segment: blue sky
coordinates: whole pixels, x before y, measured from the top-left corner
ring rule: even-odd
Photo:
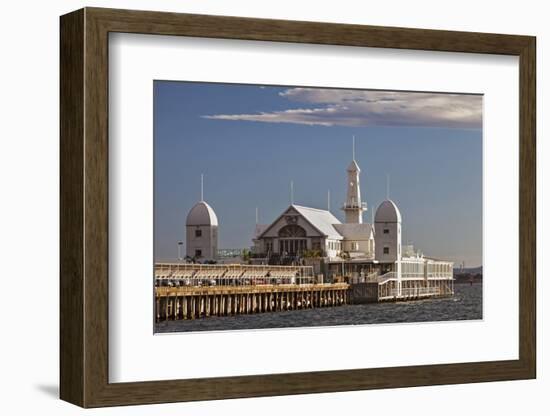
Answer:
[[[410,241],[427,255],[478,266],[482,261],[482,141],[481,118],[482,96],[466,95],[281,87],[227,84],[154,81],[155,259],[165,260],[177,258],[177,241],[185,241],[185,219],[188,211],[200,198],[200,173],[205,175],[205,199],[216,211],[220,224],[219,248],[249,248],[255,223],[255,208],[259,209],[260,223],[270,223],[290,204],[289,182],[294,181],[294,199],[297,204],[326,209],[328,188],[331,194],[331,211],[343,221],[343,213],[338,209],[345,200],[347,167],[352,157],[352,136],[356,136],[356,159],[361,169],[361,192],[369,207],[364,216],[364,222],[370,222],[372,210],[386,197],[386,175],[390,175],[390,198],[398,204],[403,218],[403,242]]]

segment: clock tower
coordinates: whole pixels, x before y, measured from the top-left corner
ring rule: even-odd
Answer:
[[[353,140],[353,159],[347,169],[347,198],[342,209],[345,213],[345,223],[362,223],[362,213],[367,210],[367,203],[361,201],[360,186],[359,176],[361,171],[355,159],[355,137]]]

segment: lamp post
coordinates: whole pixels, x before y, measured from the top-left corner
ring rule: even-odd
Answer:
[[[180,240],[177,244],[178,248],[178,260],[180,261],[182,260],[181,253],[181,248],[183,244],[182,240],[181,242]]]

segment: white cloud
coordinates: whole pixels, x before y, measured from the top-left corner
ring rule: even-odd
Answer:
[[[482,97],[478,95],[381,91],[325,89],[318,88],[290,88],[278,94],[290,101],[312,105],[313,108],[297,108],[278,111],[249,114],[219,114],[202,116],[209,119],[250,121],[274,123],[289,123],[309,125],[358,127],[365,126],[413,126],[481,129],[482,120]]]

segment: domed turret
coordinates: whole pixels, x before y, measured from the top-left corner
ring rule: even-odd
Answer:
[[[200,226],[204,225],[209,226],[218,226],[218,220],[216,215],[214,211],[210,205],[203,201],[201,201],[196,204],[193,207],[189,212],[187,216],[186,225],[189,226]]]
[[[396,204],[389,199],[382,202],[377,209],[374,220],[375,234],[375,259],[382,263],[392,263],[401,261],[401,214]]]
[[[402,221],[400,212],[396,204],[391,200],[386,200],[381,203],[377,209],[375,216],[375,222],[394,223]]]
[[[200,201],[194,205],[187,215],[186,224],[186,253],[188,257],[194,258],[200,260],[214,260],[217,258],[218,238],[218,219],[212,207],[204,201]]]

